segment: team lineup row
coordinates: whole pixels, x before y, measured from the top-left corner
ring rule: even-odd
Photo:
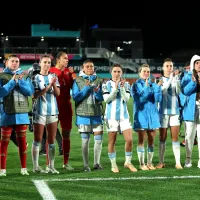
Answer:
[[[193,56],[190,63],[190,70],[184,72],[180,75],[178,71],[174,71],[173,67],[173,63],[171,59],[165,59],[163,65],[163,75],[157,82],[152,82],[150,78],[150,69],[148,64],[145,64],[140,67],[138,72],[140,77],[136,82],[131,85],[124,79],[122,78],[123,70],[120,64],[115,64],[110,68],[111,79],[105,82],[95,73],[93,61],[87,59],[84,63],[78,77],[74,72],[72,67],[68,67],[68,55],[64,52],[58,52],[55,67],[51,67],[51,57],[46,55],[42,56],[39,63],[40,67],[40,72],[28,78],[19,67],[20,63],[19,58],[15,55],[9,56],[5,64],[5,69],[0,75],[0,94],[1,100],[0,109],[0,123],[1,129],[0,152],[1,166],[0,176],[6,176],[6,167],[7,149],[13,128],[15,129],[19,148],[22,175],[29,175],[26,166],[26,136],[27,126],[30,122],[28,116],[29,109],[28,102],[28,97],[31,96],[33,100],[33,116],[34,138],[31,151],[33,166],[33,172],[44,173],[59,173],[55,168],[55,140],[58,123],[60,123],[62,134],[63,160],[63,168],[73,171],[73,167],[69,164],[70,142],[70,132],[72,128],[72,110],[70,90],[72,88],[72,97],[75,103],[76,124],[81,137],[82,143],[83,171],[91,171],[89,164],[89,145],[91,133],[94,135],[94,162],[93,169],[98,170],[102,170],[103,168],[100,163],[103,134],[103,120],[105,120],[108,136],[108,154],[111,164],[111,171],[115,173],[119,172],[116,160],[116,155],[115,144],[118,132],[122,131],[125,141],[125,158],[124,167],[128,169],[132,172],[136,172],[137,170],[132,163],[132,150],[133,146],[132,133],[133,128],[138,134],[137,152],[140,170],[152,170],[165,167],[164,158],[167,134],[167,129],[170,127],[172,143],[172,147],[175,159],[175,169],[183,169],[180,160],[180,144],[178,140],[180,129],[180,120],[183,120],[185,124],[185,143],[186,154],[185,167],[191,167],[192,163],[191,159],[194,139],[197,131],[197,137],[200,141],[200,74],[200,57],[196,55]],[[39,149],[45,127],[47,131],[47,166],[45,170],[40,167],[39,162]],[[160,134],[159,151],[159,163],[156,167],[152,164],[154,152],[154,142],[157,128]],[[128,110],[127,103],[132,96],[133,100],[133,127],[132,127]],[[147,161],[145,164],[145,147],[144,147],[146,135],[148,144],[147,153]],[[106,106],[104,114],[102,104],[103,100]],[[200,160],[197,165],[200,169]]]

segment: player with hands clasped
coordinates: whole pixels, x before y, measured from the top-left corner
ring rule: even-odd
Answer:
[[[172,60],[168,58],[164,60],[163,67],[163,76],[160,78],[163,80],[162,89],[162,100],[159,104],[159,108],[160,120],[161,126],[159,130],[160,133],[159,138],[159,164],[155,167],[159,169],[165,167],[164,158],[165,150],[166,146],[167,132],[168,128],[170,128],[172,143],[172,147],[175,159],[175,168],[178,169],[182,169],[182,167],[180,161],[180,144],[179,140],[180,124],[180,107],[179,102],[180,88],[179,71],[177,70],[174,71],[173,64]]]
[[[162,92],[161,90],[162,80],[159,81],[158,84],[154,83],[149,79],[150,75],[150,68],[148,64],[143,64],[139,69],[139,74],[140,78],[133,84],[131,90],[131,94],[134,99],[134,109],[133,107],[134,114],[133,118],[134,118],[133,128],[138,134],[138,143],[137,152],[141,171],[142,170],[156,170],[152,163],[154,152],[154,142],[156,131],[160,126],[159,116],[157,108],[157,103],[162,101]],[[146,133],[148,139],[147,162],[147,166],[145,163],[145,149],[144,145],[146,136]]]
[[[132,164],[131,159],[132,161],[132,152],[133,140],[132,127],[130,122],[130,118],[127,106],[127,104],[130,98],[130,84],[126,80],[121,78],[123,73],[122,68],[120,64],[114,64],[111,68],[110,73],[111,71],[112,79],[103,84],[102,88],[104,100],[106,104],[106,108],[104,116],[106,123],[108,134],[108,156],[110,160],[111,164],[111,171],[118,174],[119,170],[116,161],[116,152],[115,145],[117,137],[117,132],[122,132],[125,140],[125,160],[124,167],[129,169],[132,172],[136,172],[137,170]]]
[[[94,136],[94,161],[93,170],[101,170],[103,169],[100,163],[100,159],[102,147],[103,132],[102,109],[102,103],[103,99],[102,92],[102,79],[97,76],[94,70],[94,64],[92,60],[87,60],[83,63],[83,67],[79,74],[79,76],[75,79],[73,84],[72,95],[75,102],[76,120],[76,124],[82,139],[82,154],[84,165],[83,170],[87,172],[91,171],[89,164],[89,148],[90,136],[93,132]]]
[[[183,119],[185,122],[185,140],[186,156],[185,165],[184,167],[190,168],[192,165],[192,149],[193,151],[194,140],[196,132],[197,132],[198,144],[199,158],[198,162],[197,167],[200,168],[200,56],[196,55],[195,55],[191,58],[190,65],[190,71],[182,77],[181,82],[181,92],[185,95],[187,99],[187,103],[184,104],[182,113],[183,117]]]
[[[46,173],[50,172],[56,174],[60,173],[55,169],[54,165],[55,157],[55,138],[57,129],[58,115],[58,109],[57,105],[56,96],[60,96],[60,92],[58,80],[55,74],[49,73],[49,70],[51,66],[51,58],[47,55],[41,56],[40,63],[39,62],[41,68],[40,73],[36,75],[33,81],[35,88],[34,99],[35,97],[33,108],[34,140],[32,146],[32,152],[33,172],[42,173]],[[47,137],[48,146],[47,151],[47,156],[48,165],[45,171],[39,165],[39,149],[45,126],[48,134]]]

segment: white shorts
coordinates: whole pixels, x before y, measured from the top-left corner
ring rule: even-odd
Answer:
[[[167,128],[171,126],[179,126],[180,124],[180,119],[179,115],[169,115],[163,114],[165,115],[160,115],[160,118],[161,128]]]
[[[97,132],[103,131],[103,126],[104,125],[100,124],[91,125],[93,124],[89,125],[78,125],[78,131],[81,133],[85,133],[90,132],[88,133]]]
[[[120,132],[128,129],[132,129],[131,122],[130,124],[130,120],[128,117],[127,119],[121,120],[106,120],[106,127],[108,132],[118,132],[118,131]]]
[[[37,114],[33,114],[33,123],[40,124],[44,125],[45,127],[45,125],[53,123],[58,121],[58,116],[56,115],[49,116],[45,116]]]

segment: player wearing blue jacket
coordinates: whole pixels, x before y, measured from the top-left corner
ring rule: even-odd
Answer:
[[[72,95],[75,102],[76,120],[76,124],[80,133],[82,140],[82,154],[83,158],[84,166],[83,170],[87,172],[91,171],[89,164],[89,147],[90,137],[91,133],[94,133],[94,164],[93,169],[101,171],[102,167],[100,163],[100,159],[102,147],[103,128],[102,113],[102,103],[103,99],[102,92],[102,79],[97,76],[94,70],[94,64],[92,60],[87,60],[83,63],[83,67],[79,75],[75,80],[73,84],[72,91]]]
[[[4,70],[0,75],[0,88],[8,83],[12,82],[13,76],[15,76],[15,82],[15,86],[10,93],[3,97],[3,101],[0,105],[1,111],[0,110],[1,115],[1,119],[0,123],[2,136],[1,147],[1,167],[0,176],[6,176],[6,168],[7,150],[11,134],[14,127],[17,135],[17,139],[19,147],[19,153],[21,165],[21,175],[29,175],[26,166],[26,137],[27,125],[30,123],[28,115],[29,109],[28,100],[28,96],[30,96],[34,93],[34,89],[30,79],[26,77],[24,73],[19,67],[20,63],[19,58],[15,55],[9,55],[7,62],[7,66]]]
[[[142,170],[154,170],[155,168],[152,163],[153,156],[154,152],[154,141],[156,133],[156,129],[160,128],[159,116],[157,108],[157,102],[161,102],[162,98],[162,94],[161,87],[162,81],[160,80],[158,84],[154,83],[149,79],[150,75],[150,69],[148,64],[143,64],[139,69],[139,74],[140,78],[132,86],[131,93],[134,99],[134,119],[133,128],[138,134],[138,143],[137,152],[141,171]],[[146,133],[148,137],[148,148],[147,161],[147,165],[145,165],[145,150],[144,145]]]
[[[186,101],[184,105],[183,110],[182,116],[184,121],[185,121],[185,142],[186,154],[185,167],[189,168],[190,167],[192,166],[192,160],[191,160],[194,141],[195,135],[197,130],[198,145],[199,155],[199,159],[197,167],[200,168],[200,56],[196,55],[195,55],[191,58],[190,67],[190,71],[186,74],[184,76],[181,80],[181,89],[182,93],[186,96]]]

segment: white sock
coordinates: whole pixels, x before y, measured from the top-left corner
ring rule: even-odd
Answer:
[[[40,143],[36,142],[33,142],[32,147],[32,152],[31,150],[32,158],[33,167],[34,169],[37,168],[39,166],[39,162],[38,164],[39,160],[39,147]]]
[[[55,144],[48,144],[48,151],[49,165],[50,168],[54,168],[55,154]]]
[[[114,153],[108,153],[108,156],[111,162],[111,166],[114,167],[116,167],[117,166],[116,161],[116,152],[112,152]]]
[[[147,164],[151,165],[152,164],[152,160],[154,155],[154,147],[152,146],[148,146],[147,160]]]
[[[164,163],[164,156],[166,147],[166,143],[165,142],[161,142],[160,140],[159,147],[159,155],[160,163]]]
[[[85,166],[89,166],[89,144],[90,140],[89,136],[90,136],[88,132],[88,134],[86,133],[81,133],[82,141],[82,154],[84,165]]]
[[[138,145],[137,149],[137,153],[139,162],[140,165],[144,165],[146,163],[144,162],[145,156],[145,148],[143,147],[139,147]]]
[[[132,152],[125,152],[125,156],[126,158],[125,163],[131,164],[132,156]]]
[[[172,142],[172,147],[175,158],[175,160],[176,164],[180,164],[180,142]]]
[[[100,164],[100,160],[102,148],[102,135],[97,135],[95,136],[94,137],[94,164]]]

